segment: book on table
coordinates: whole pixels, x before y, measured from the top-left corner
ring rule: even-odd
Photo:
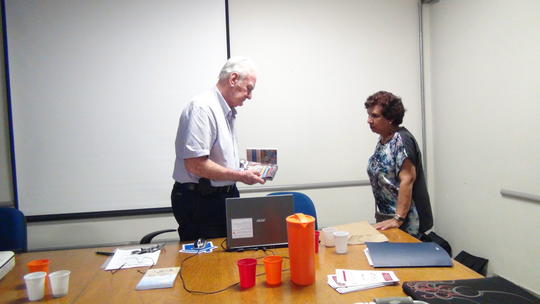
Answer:
[[[246,150],[246,160],[241,160],[241,169],[246,170],[257,170],[260,174],[261,178],[268,180],[272,180],[277,172],[278,167],[277,164],[277,149],[258,149],[250,148]]]

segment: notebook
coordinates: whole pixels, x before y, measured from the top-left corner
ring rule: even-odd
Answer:
[[[228,250],[233,251],[252,249],[279,247],[287,246],[287,232],[286,217],[293,214],[294,207],[293,196],[289,194],[283,195],[242,198],[226,198],[226,205],[227,237],[227,244]]]
[[[406,243],[387,242],[383,243],[366,242],[368,253],[373,263],[373,267],[448,267],[452,266],[452,260],[446,251],[436,243],[430,242]]]

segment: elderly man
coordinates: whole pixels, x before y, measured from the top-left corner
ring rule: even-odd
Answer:
[[[172,209],[179,226],[178,231],[181,241],[193,240],[199,238],[209,238],[226,236],[225,198],[240,196],[234,182],[239,181],[250,185],[265,182],[256,171],[240,170],[239,165],[238,149],[234,126],[237,112],[235,108],[242,105],[246,99],[251,99],[256,82],[256,74],[254,64],[250,59],[242,57],[233,57],[226,62],[219,75],[219,80],[214,88],[194,97],[182,112],[176,139],[176,156],[173,177],[175,182],[171,195]]]

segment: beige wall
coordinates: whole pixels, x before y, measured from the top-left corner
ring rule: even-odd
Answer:
[[[489,274],[498,274],[539,293],[540,251],[540,204],[501,196],[500,189],[507,189],[539,195],[540,168],[538,122],[540,110],[540,81],[537,72],[540,68],[540,0],[507,0],[443,0],[429,7],[430,12],[431,95],[434,168],[434,202],[436,207],[435,222],[437,232],[448,239],[457,253],[461,250],[489,259]]]

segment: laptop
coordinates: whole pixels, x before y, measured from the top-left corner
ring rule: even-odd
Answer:
[[[283,195],[242,198],[226,198],[226,205],[227,237],[227,250],[232,251],[238,251],[252,249],[283,247],[288,245],[286,217],[293,214],[294,206],[293,195]]]

